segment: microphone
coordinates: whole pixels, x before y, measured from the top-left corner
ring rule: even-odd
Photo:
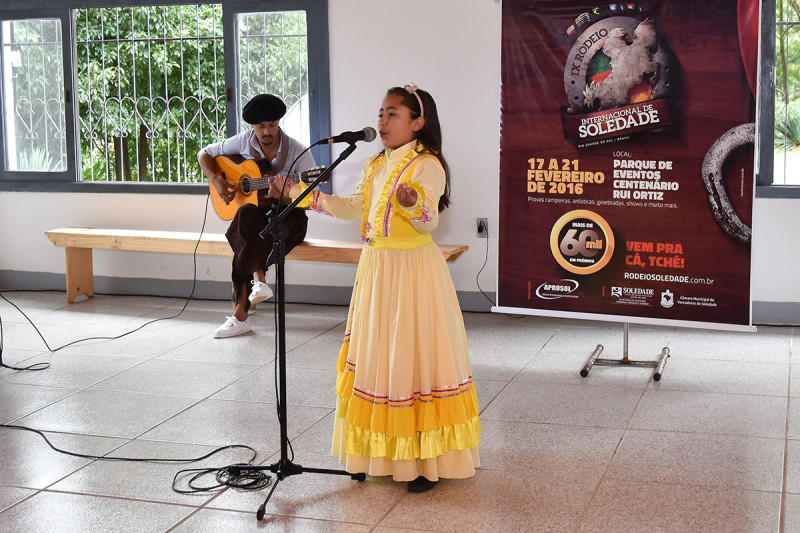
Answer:
[[[376,130],[371,127],[366,127],[359,131],[347,131],[339,135],[320,140],[315,144],[330,144],[342,142],[346,142],[352,144],[359,141],[371,142],[376,138],[377,134]]]

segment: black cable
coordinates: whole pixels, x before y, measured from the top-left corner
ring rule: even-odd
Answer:
[[[4,428],[23,430],[35,433],[42,437],[52,450],[63,454],[80,458],[105,461],[139,462],[161,464],[175,464],[199,462],[204,460],[223,451],[241,448],[251,452],[251,456],[247,463],[238,463],[219,468],[187,469],[178,471],[174,477],[172,487],[174,492],[184,494],[219,490],[225,487],[232,487],[244,490],[257,490],[269,485],[272,477],[261,471],[242,473],[241,468],[245,466],[250,466],[257,454],[256,450],[249,446],[243,445],[229,445],[217,448],[202,456],[194,458],[137,458],[93,455],[74,452],[56,447],[41,430],[10,424],[0,424]],[[196,481],[209,474],[214,474],[216,484],[207,486],[197,486]],[[179,478],[189,474],[193,474],[187,483],[189,490],[178,488]]]
[[[272,477],[262,471],[242,472],[242,467],[250,466],[257,453],[253,448],[245,445],[231,445],[218,448],[201,457],[185,459],[132,458],[89,455],[60,449],[52,444],[42,431],[27,427],[0,423],[0,427],[29,431],[40,435],[54,451],[76,457],[97,460],[141,462],[167,464],[199,462],[227,449],[242,448],[251,451],[252,455],[248,463],[238,463],[219,468],[187,469],[178,471],[173,478],[172,488],[174,492],[184,494],[220,490],[226,487],[232,487],[244,490],[258,490],[270,485]],[[50,347],[43,335],[32,321],[19,307],[4,296],[1,292],[32,292],[20,289],[0,291],[0,297],[20,312],[37,332],[49,351],[54,352],[74,344],[90,340],[115,340],[135,332],[155,322],[177,318],[183,313],[194,295],[197,279],[197,251],[202,238],[207,220],[210,190],[206,202],[201,230],[193,252],[193,280],[190,294],[179,312],[173,316],[159,318],[149,321],[130,331],[114,337],[91,337],[77,340],[54,349]],[[51,364],[44,362],[24,367],[17,367],[6,365],[2,362],[3,340],[2,320],[0,318],[0,367],[18,370],[45,370]],[[216,483],[212,485],[200,486],[197,481],[213,474]],[[177,487],[182,478],[191,475],[186,483],[188,490]]]
[[[19,367],[7,365],[4,363],[2,357],[4,346],[3,340],[4,339],[2,319],[0,316],[0,367],[14,370],[23,371],[36,371],[43,370],[49,368],[50,364],[46,362],[42,362],[33,364],[26,367]],[[2,297],[5,301],[5,299],[0,292],[0,297]]]
[[[483,231],[487,232],[486,233],[486,247],[484,263],[476,275],[476,284],[479,290],[490,303],[494,306],[496,305],[494,301],[488,296],[480,286],[479,277],[482,272],[486,266],[488,261],[489,242],[488,227],[484,226]]]
[[[44,343],[49,352],[53,353],[69,346],[82,342],[93,340],[115,340],[131,334],[142,329],[146,326],[153,323],[164,320],[168,320],[176,318],[182,314],[192,299],[196,288],[197,278],[197,251],[202,238],[207,220],[210,197],[210,190],[206,200],[203,220],[199,236],[192,254],[193,262],[193,273],[192,288],[188,297],[179,312],[173,316],[163,317],[151,320],[128,332],[112,337],[91,337],[76,340],[56,348],[51,348],[47,342],[43,335],[33,322],[19,307],[4,296],[2,292],[46,292],[44,291],[30,291],[22,289],[0,290],[0,297],[14,307],[32,326]],[[2,322],[0,319],[0,367],[10,368],[16,370],[43,370],[49,367],[49,363],[38,363],[30,366],[22,368],[5,365],[2,361],[3,333],[2,328]]]

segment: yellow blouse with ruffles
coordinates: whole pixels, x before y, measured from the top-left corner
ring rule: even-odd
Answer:
[[[439,160],[415,140],[395,149],[389,149],[366,161],[362,168],[361,179],[354,193],[348,197],[329,195],[316,190],[298,205],[345,220],[362,219],[362,241],[376,247],[411,248],[431,242],[430,234],[438,226],[438,202],[445,189],[445,172]],[[409,207],[404,207],[397,201],[395,193],[401,182],[417,191],[417,202]],[[297,198],[305,188],[305,184],[297,184],[290,192],[292,198]],[[392,243],[386,243],[387,239],[391,239]]]

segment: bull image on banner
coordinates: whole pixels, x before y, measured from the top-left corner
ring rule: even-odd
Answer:
[[[754,0],[681,0],[599,4],[571,1],[504,0],[503,5],[499,272],[497,310],[609,320],[748,329],[751,323],[750,280],[751,225],[754,186],[755,80],[758,34],[758,2]]]

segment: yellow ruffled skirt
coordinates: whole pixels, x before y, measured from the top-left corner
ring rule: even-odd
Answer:
[[[410,481],[421,475],[429,479],[471,477],[479,465],[478,446],[481,434],[476,393],[472,379],[464,325],[455,290],[443,255],[435,242],[417,248],[400,250],[367,246],[362,250],[348,317],[346,333],[337,364],[337,388],[338,400],[332,451],[350,473],[362,472],[376,476],[391,475],[397,481]]]

